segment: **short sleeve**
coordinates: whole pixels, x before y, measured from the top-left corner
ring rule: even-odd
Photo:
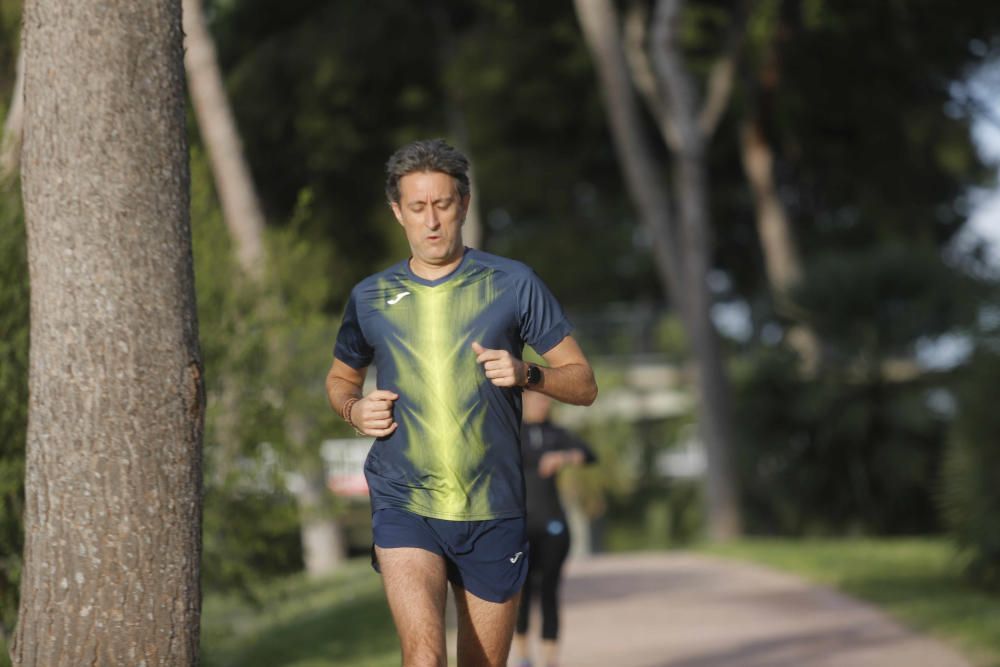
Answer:
[[[374,350],[365,337],[359,321],[355,296],[353,291],[346,307],[334,349],[334,356],[352,368],[359,369],[368,367],[372,362],[374,355]]]
[[[529,270],[519,289],[518,296],[521,335],[523,340],[540,354],[544,355],[572,332],[573,327],[565,316],[561,306],[546,285],[534,272]]]

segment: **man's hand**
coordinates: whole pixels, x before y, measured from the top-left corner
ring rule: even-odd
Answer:
[[[505,350],[498,350],[485,348],[477,342],[472,342],[472,349],[477,355],[477,363],[482,364],[486,376],[497,387],[521,387],[525,385],[527,380],[527,366],[524,362]]]
[[[400,397],[393,392],[386,390],[375,390],[356,402],[351,408],[350,418],[356,429],[369,436],[376,437],[386,437],[395,431],[398,425],[394,420],[392,413],[394,402]]]
[[[547,452],[543,454],[539,461],[538,470],[540,477],[545,478],[551,477],[564,467],[571,465],[580,465],[585,459],[584,453],[577,449],[571,450],[559,450]]]

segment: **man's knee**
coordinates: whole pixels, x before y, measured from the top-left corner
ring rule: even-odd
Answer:
[[[404,642],[402,653],[402,659],[403,667],[447,667],[447,660],[446,653],[443,646],[435,646],[425,641],[419,641],[415,642],[408,648]]]

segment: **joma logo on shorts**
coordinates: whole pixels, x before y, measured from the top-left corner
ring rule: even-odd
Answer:
[[[523,552],[517,552],[513,557],[509,558],[509,560],[512,564],[516,564],[517,562],[523,554]]]

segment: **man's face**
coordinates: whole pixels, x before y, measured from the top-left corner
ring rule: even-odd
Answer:
[[[440,172],[414,172],[404,176],[399,180],[400,201],[390,204],[398,221],[404,229],[414,260],[430,266],[445,265],[460,258],[464,249],[461,233],[470,197],[460,198],[455,180],[450,175]]]

